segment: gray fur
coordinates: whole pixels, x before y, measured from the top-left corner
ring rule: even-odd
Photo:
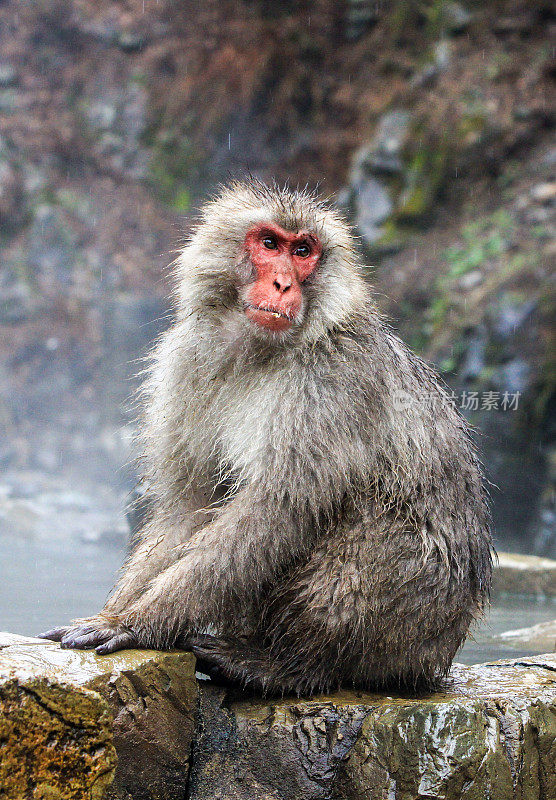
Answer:
[[[158,342],[143,390],[144,412],[141,439],[145,471],[151,484],[153,512],[102,615],[49,633],[65,646],[100,646],[104,652],[131,644],[159,648],[185,645],[223,676],[261,691],[308,692],[352,684],[366,688],[432,686],[446,673],[471,624],[483,611],[491,581],[491,537],[481,472],[464,424],[431,368],[409,351],[380,318],[363,275],[348,227],[334,211],[313,195],[252,182],[234,184],[205,207],[200,225],[176,262],[176,321]],[[285,334],[258,330],[242,313],[242,292],[253,275],[242,250],[245,233],[254,223],[267,220],[290,230],[308,229],[324,244],[321,264],[305,285],[301,319]]]

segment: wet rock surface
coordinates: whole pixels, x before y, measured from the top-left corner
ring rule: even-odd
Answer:
[[[471,666],[455,665],[443,692],[422,696],[386,696],[350,690],[312,698],[261,699],[195,679],[190,654],[127,650],[110,657],[98,657],[91,652],[63,651],[55,644],[8,634],[0,634],[0,739],[3,756],[0,771],[0,797],[14,799],[31,797],[136,800],[210,800],[375,800],[433,800],[485,800],[550,800],[556,794],[556,654]]]
[[[152,651],[127,651],[101,658],[90,652],[61,650],[57,644],[2,633],[0,637],[0,741],[2,752],[0,767],[0,799],[13,800],[20,798],[115,800],[167,800],[183,797],[187,781],[197,695],[192,656],[184,653],[156,653]]]
[[[387,697],[357,692],[343,692],[310,700],[235,701],[222,690],[208,686],[200,689],[200,733],[195,744],[189,797],[193,800],[217,799],[240,800],[251,798],[290,800],[333,798],[344,800],[412,800],[416,798],[471,799],[552,798],[556,791],[556,656],[544,656],[518,661],[505,661],[471,667],[455,665],[445,692],[424,697]]]
[[[498,636],[499,640],[513,647],[524,647],[522,646],[536,647],[546,652],[556,651],[556,619],[528,627],[505,631]]]

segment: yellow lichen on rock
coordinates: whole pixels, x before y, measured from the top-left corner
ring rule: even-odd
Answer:
[[[23,685],[16,680],[9,680],[0,685],[0,745],[2,752],[0,763],[0,798],[7,800],[23,800],[27,798],[46,800],[100,800],[113,778],[117,760],[111,732],[112,720],[107,704],[98,693],[85,689],[73,689],[41,680]]]

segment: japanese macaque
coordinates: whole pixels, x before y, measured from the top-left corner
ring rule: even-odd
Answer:
[[[348,227],[336,211],[315,195],[250,182],[233,184],[205,206],[200,223],[176,262],[175,321],[158,342],[143,391],[142,454],[150,491],[150,512],[112,596],[98,615],[42,634],[70,648],[94,648],[101,654],[129,647],[191,649],[205,671],[258,692],[308,693],[342,686],[431,688],[444,677],[473,620],[481,615],[488,596],[492,565],[488,512],[481,472],[464,424],[432,369],[404,346],[378,314]]]

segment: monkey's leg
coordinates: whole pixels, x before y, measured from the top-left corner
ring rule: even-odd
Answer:
[[[469,550],[462,549],[450,559],[438,537],[425,538],[396,519],[384,517],[380,520],[367,519],[321,542],[307,562],[296,570],[285,584],[278,585],[262,619],[259,636],[249,641],[231,637],[198,637],[191,640],[191,648],[197,657],[215,666],[228,678],[256,691],[309,693],[331,689],[343,684],[368,688],[389,686],[430,687],[445,675],[472,619],[480,610]]]
[[[348,557],[340,549],[346,546],[346,533],[339,533],[319,545],[305,564],[294,571],[286,582],[278,585],[268,599],[256,636],[248,639],[231,636],[191,636],[185,644],[201,662],[214,668],[228,680],[257,692],[306,694],[338,688],[353,672],[352,660],[359,657],[364,640],[365,596],[361,581],[363,566],[357,543]],[[350,533],[355,539],[366,536],[362,526]]]
[[[198,635],[189,637],[183,648],[189,650],[196,656],[199,671],[206,673],[218,683],[239,685],[248,690],[265,694],[283,694],[288,693],[305,694],[327,691],[341,685],[337,648],[332,643],[324,644],[315,638],[295,641],[286,638],[277,645],[262,646],[251,640],[228,636]]]
[[[321,541],[307,562],[295,571],[286,585],[277,587],[267,615],[271,657],[275,654],[285,663],[286,669],[278,672],[277,681],[285,680],[284,689],[288,691],[293,677],[295,691],[314,691],[340,684],[371,688],[391,686],[418,688],[432,687],[445,676],[473,618],[480,615],[482,599],[477,563],[484,560],[478,570],[488,570],[489,552],[486,540],[480,552],[473,555],[475,537],[466,535],[461,540],[445,539],[439,531],[415,529],[412,524],[389,514],[377,517],[372,510],[363,513],[359,522]]]

